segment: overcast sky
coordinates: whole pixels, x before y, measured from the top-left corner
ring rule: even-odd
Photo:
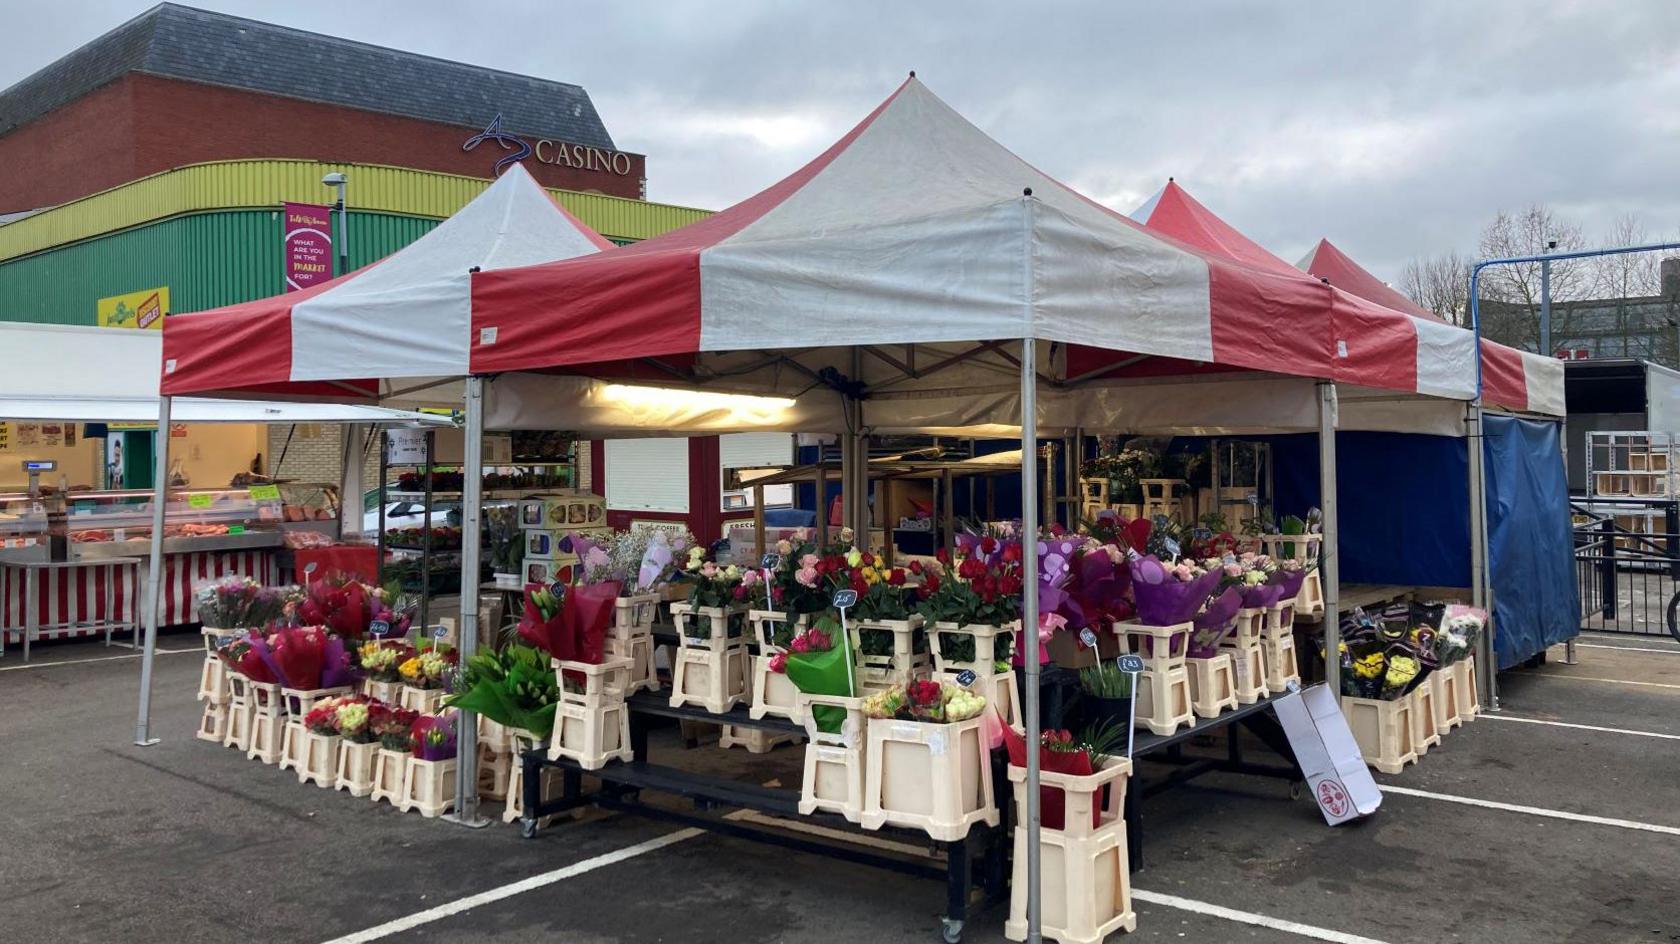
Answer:
[[[1481,225],[1497,211],[1542,201],[1586,228],[1591,243],[1616,215],[1638,213],[1655,235],[1680,233],[1680,4],[1672,0],[1358,3],[1289,0],[1246,2],[917,3],[679,2],[462,2],[361,0],[337,5],[200,0],[195,5],[335,35],[584,85],[621,149],[647,153],[650,199],[718,209],[758,191],[814,156],[885,98],[910,69],[968,118],[1033,164],[1116,209],[1131,211],[1171,176],[1228,221],[1292,263],[1324,235],[1392,281],[1408,257],[1450,249],[1471,252]],[[25,6],[12,0],[0,36],[0,88],[10,84],[148,6],[114,0],[62,0]]]

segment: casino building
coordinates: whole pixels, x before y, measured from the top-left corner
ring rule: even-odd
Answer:
[[[93,326],[104,310],[132,308],[126,297],[162,297],[165,313],[196,311],[271,295],[283,290],[281,207],[283,203],[332,204],[336,195],[321,179],[332,172],[345,175],[347,212],[333,215],[334,244],[350,269],[371,263],[419,237],[482,190],[502,167],[519,160],[574,215],[616,243],[636,241],[702,218],[704,211],[645,202],[647,159],[619,148],[584,87],[429,57],[164,2],[0,91],[0,320]],[[283,435],[292,440],[283,474],[306,477],[337,461],[338,444],[331,428],[304,439],[277,428],[269,433],[272,458]],[[316,452],[324,467],[309,469]]]

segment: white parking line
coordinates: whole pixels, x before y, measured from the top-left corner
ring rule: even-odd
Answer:
[[[324,944],[364,944],[394,935],[438,920],[599,869],[703,835],[703,829],[687,828],[506,885],[439,905],[429,909],[331,940]]]
[[[1676,740],[1680,740],[1680,734],[1672,734],[1588,725],[1513,716],[1503,712],[1480,714],[1479,718],[1503,721],[1517,722],[1617,734]]]
[[[141,658],[141,652],[133,654],[47,662],[36,662],[7,666],[0,668],[0,672],[54,667],[58,666],[82,664]],[[154,651],[158,655],[164,655],[197,652],[202,652],[202,648],[191,648],[179,650],[169,650],[159,649]]]
[[[1376,939],[1312,926],[1171,895],[1134,889],[1132,895],[1134,900],[1284,932],[1312,939],[1340,944],[1386,944]]]
[[[1585,648],[1607,650],[1666,654],[1673,655],[1680,655],[1680,648],[1657,648],[1611,645],[1605,645],[1590,643],[1577,643],[1577,648]]]
[[[1680,828],[1606,817],[1602,817],[1446,794],[1388,785],[1379,785],[1383,792],[1519,813],[1554,819],[1657,833],[1667,835],[1680,836]]]
[[[1652,687],[1666,689],[1680,689],[1680,684],[1648,682],[1611,678],[1578,676],[1534,671],[1523,671],[1512,673],[1528,677],[1535,677],[1554,680],[1562,680],[1585,681],[1643,687]]]

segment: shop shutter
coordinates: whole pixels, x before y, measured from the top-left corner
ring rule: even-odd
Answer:
[[[789,465],[794,461],[793,436],[787,433],[767,433],[724,434],[719,437],[720,477],[724,469],[758,466]],[[765,490],[765,502],[767,507],[791,505],[793,501],[793,485],[768,486]],[[721,510],[737,510],[743,507],[750,507],[751,490],[731,491],[724,489]]]
[[[607,507],[614,510],[689,513],[689,441],[685,438],[666,439],[649,438],[645,439],[605,439],[605,475]]]

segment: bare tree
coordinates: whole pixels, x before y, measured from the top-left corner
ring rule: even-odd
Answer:
[[[1485,267],[1479,285],[1482,298],[1499,304],[1486,306],[1483,321],[1483,332],[1493,339],[1531,351],[1540,350],[1541,262],[1527,262]],[[1531,256],[1546,252],[1553,241],[1557,244],[1554,251],[1567,252],[1586,248],[1580,226],[1560,220],[1544,205],[1534,205],[1516,214],[1500,212],[1483,231],[1478,248],[1483,259]],[[1553,303],[1583,298],[1593,290],[1594,269],[1581,260],[1563,260],[1551,263],[1550,293]],[[1574,334],[1574,310],[1553,305],[1551,331],[1553,339],[1566,338]]]
[[[1468,289],[1471,261],[1453,251],[1437,256],[1414,259],[1407,264],[1401,274],[1401,287],[1404,292],[1426,310],[1452,324],[1465,324],[1468,318],[1467,309]]]

